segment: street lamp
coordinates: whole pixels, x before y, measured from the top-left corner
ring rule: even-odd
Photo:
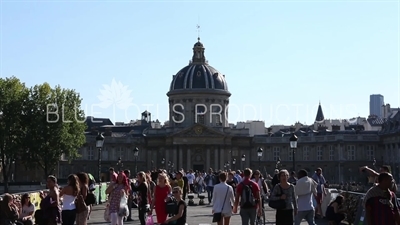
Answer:
[[[245,169],[243,168],[244,164],[245,160],[246,160],[246,156],[243,154],[241,158],[242,164],[242,169]]]
[[[101,197],[101,186],[102,188],[101,179],[101,172],[102,150],[104,142],[105,137],[101,134],[103,133],[98,133],[97,137],[96,138],[96,147],[98,150],[98,171],[99,189],[99,197],[98,204],[102,204]]]
[[[298,138],[297,137],[293,132],[292,135],[289,139],[290,143],[290,147],[292,151],[292,157],[293,167],[293,171],[296,171],[295,164],[295,157],[297,146],[297,142]]]
[[[165,159],[166,158],[162,158],[161,162],[162,166],[162,169],[164,169]]]
[[[137,170],[138,166],[137,165],[137,161],[139,153],[139,150],[136,146],[133,150],[134,155],[135,159],[135,173],[136,175],[138,171]]]
[[[260,148],[258,148],[257,152],[259,167],[260,172],[261,170],[261,159],[263,155],[263,150],[260,146]]]
[[[118,172],[119,170],[120,172],[123,167],[123,165],[121,157],[119,157],[118,160],[117,164],[118,168]]]
[[[167,166],[168,164],[168,171],[171,172],[171,168],[172,162],[170,161],[169,160]]]
[[[236,159],[235,157],[232,161],[233,169],[235,170]]]

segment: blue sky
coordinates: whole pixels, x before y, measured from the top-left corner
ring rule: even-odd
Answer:
[[[395,107],[400,106],[399,35],[399,1],[321,1],[317,2],[303,1],[164,1],[69,1],[3,1],[1,3],[1,77],[16,76],[30,86],[44,82],[77,90],[83,99],[83,105],[87,115],[110,118],[115,122],[139,118],[139,113],[147,108],[153,115],[153,119],[168,120],[167,92],[173,75],[188,63],[192,56],[192,47],[197,37],[196,24],[201,24],[200,37],[206,48],[206,56],[210,64],[226,76],[231,96],[230,122],[250,120],[264,120],[267,125],[277,124],[312,123],[315,118],[317,105],[321,100],[326,118],[349,118],[357,116],[369,116],[369,94],[383,94],[386,102]],[[107,103],[103,96],[107,93],[111,96],[120,96]]]

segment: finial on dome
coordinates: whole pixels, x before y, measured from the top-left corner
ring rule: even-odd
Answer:
[[[198,41],[200,41],[200,26],[198,23],[196,27],[197,29],[198,37]]]
[[[197,25],[198,35],[197,41],[198,40],[195,44],[194,43],[193,52],[192,63],[197,64],[205,64],[206,62],[206,60],[204,55],[204,51],[205,49],[203,45],[200,41],[200,27],[201,26]]]

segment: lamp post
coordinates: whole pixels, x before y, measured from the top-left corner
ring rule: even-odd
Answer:
[[[235,171],[236,167],[235,169],[236,160],[235,157],[232,161],[233,168]]]
[[[135,174],[139,173],[138,172],[137,170],[138,170],[137,162],[139,153],[139,150],[136,146],[133,150],[134,155],[135,159]]]
[[[166,158],[162,158],[161,162],[162,166],[162,169],[164,169],[165,159]]]
[[[241,167],[243,168],[241,169],[245,169],[243,167],[245,163],[246,158],[247,157],[243,154],[241,158],[242,163]]]
[[[101,181],[101,168],[102,154],[102,150],[104,142],[105,137],[101,134],[103,133],[98,133],[98,136],[96,138],[96,147],[98,150],[98,171],[99,189],[99,197],[98,204],[102,204],[101,195],[102,194],[101,189],[102,186]]]
[[[168,171],[171,172],[171,168],[172,162],[170,161],[169,160],[167,166],[168,164]]]
[[[121,171],[123,167],[123,165],[121,157],[119,157],[118,160],[117,164],[118,168],[118,171]]]
[[[227,170],[228,169],[230,168],[230,164],[228,160],[226,163]]]
[[[258,160],[258,164],[260,165],[258,165],[260,172],[261,170],[261,159],[263,155],[263,150],[260,146],[260,148],[258,148],[257,152]]]
[[[292,157],[293,167],[293,171],[296,171],[295,164],[295,157],[297,146],[297,142],[298,138],[297,137],[293,132],[292,135],[289,139],[290,143],[290,147],[292,151]]]

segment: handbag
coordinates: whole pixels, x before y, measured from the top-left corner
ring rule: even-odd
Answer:
[[[269,206],[270,207],[274,209],[280,210],[281,209],[285,209],[286,207],[286,201],[284,199],[272,200],[270,199],[268,204]],[[276,196],[282,196],[283,194],[283,190],[281,186],[280,185],[281,184],[277,184],[276,186],[278,186],[279,185],[279,187],[281,194]]]
[[[124,193],[124,195],[122,195],[120,202],[120,208],[118,214],[119,216],[124,217],[128,216],[129,214],[129,209],[127,203],[127,197]]]
[[[152,217],[152,215],[148,215],[146,219],[146,225],[154,225],[153,215]]]
[[[220,222],[222,218],[222,210],[223,212],[224,207],[228,192],[229,192],[229,185],[227,188],[226,194],[224,199],[223,204],[221,211],[221,212],[215,213],[214,212],[212,221],[213,223],[216,222]]]
[[[166,208],[166,214],[171,215],[173,215],[174,214],[176,210],[177,204],[176,200],[172,198],[171,198],[165,203],[166,205],[165,210]]]
[[[88,191],[87,196],[85,200],[86,205],[92,205],[96,203],[96,196],[93,194],[95,193],[89,192]]]

